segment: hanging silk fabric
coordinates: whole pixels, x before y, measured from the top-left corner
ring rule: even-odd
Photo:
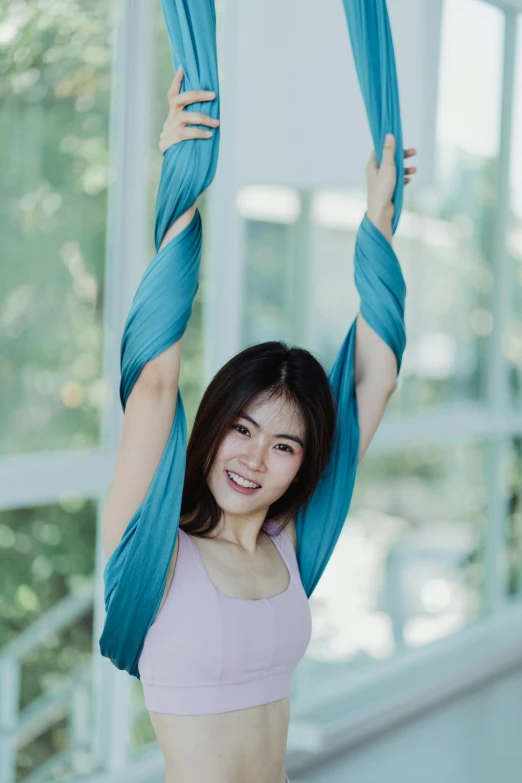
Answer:
[[[185,465],[187,427],[180,391],[171,433],[147,495],[127,527],[121,541],[109,559],[104,570],[106,618],[99,649],[118,667],[139,678],[137,665],[147,632],[159,608],[178,531]],[[158,252],[146,270],[132,304],[122,338],[120,399],[123,408],[144,365],[182,337],[187,325],[198,286],[202,231],[198,212],[190,225]],[[298,563],[305,591],[310,597],[328,562],[344,524],[351,501],[357,466],[359,433],[354,377],[355,321],[353,323],[328,374],[338,409],[338,424],[332,456],[309,504],[296,515]],[[402,206],[403,172],[402,139],[397,81],[392,40],[385,0],[343,0],[355,61],[378,161],[381,157],[385,132],[394,133],[397,141],[396,165],[398,171],[393,228],[395,232]],[[362,316],[393,350],[399,370],[405,345],[404,314],[405,285],[396,255],[382,234],[364,216],[357,235],[355,255],[355,281],[360,296]],[[191,105],[190,109],[219,117],[219,93],[214,0],[161,0],[175,68],[181,63],[185,74],[183,90],[213,90],[218,97],[211,103]],[[156,207],[155,242],[157,252],[171,224],[190,207],[213,180],[218,160],[219,133],[216,129],[212,141],[187,140],[165,151]]]

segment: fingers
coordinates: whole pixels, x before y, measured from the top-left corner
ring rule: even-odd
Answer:
[[[169,103],[174,97],[180,93],[182,82],[184,77],[184,73],[181,64],[175,74],[168,92],[168,97]]]
[[[412,179],[412,175],[417,174],[417,167],[408,167],[404,169],[405,176],[404,183],[406,185],[410,183]],[[410,158],[416,155],[416,148],[409,148],[404,150],[404,158]]]
[[[382,159],[382,163],[394,163],[395,149],[396,145],[395,138],[393,134],[386,134],[384,143]]]
[[[188,91],[174,96],[171,103],[178,108],[183,108],[192,103],[211,101],[215,99],[216,95],[214,91],[193,90],[195,91]]]
[[[395,153],[395,138],[393,134],[386,134],[385,139],[383,153],[387,149],[389,149],[388,144],[392,144]],[[404,158],[409,158],[414,156],[417,154],[417,150],[414,148],[408,148],[403,151]]]
[[[162,132],[158,146],[161,152],[163,153],[169,148],[183,141],[193,139],[198,139],[207,140],[213,137],[213,131],[210,131],[192,126],[180,127]]]
[[[394,163],[396,143],[395,136],[389,133],[385,135],[381,165],[385,163],[393,165]],[[405,176],[404,181],[405,185],[410,183],[413,177],[413,175],[417,173],[417,167],[409,167],[404,169]],[[416,155],[417,151],[415,148],[409,148],[403,150],[403,155],[405,159],[410,158]],[[367,165],[367,171],[377,167],[374,150]]]
[[[219,120],[202,113],[183,111],[180,115],[180,122],[185,125],[191,124],[194,125],[204,125],[212,127],[217,127],[219,124]]]
[[[194,139],[210,139],[213,135],[213,131],[209,131],[191,126],[184,128],[181,132],[181,136],[183,140]]]
[[[169,103],[175,107],[182,108],[192,103],[202,102],[214,100],[216,96],[215,91],[194,90],[181,93],[181,88],[185,74],[181,64],[175,74],[167,94]]]

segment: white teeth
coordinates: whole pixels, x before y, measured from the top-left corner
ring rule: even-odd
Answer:
[[[226,471],[228,476],[236,483],[246,488],[259,488],[259,485],[244,479],[238,475],[229,471]]]

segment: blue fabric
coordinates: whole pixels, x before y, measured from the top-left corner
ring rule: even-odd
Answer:
[[[359,428],[354,376],[356,321],[355,319],[333,363],[329,376],[338,411],[338,425],[331,459],[308,505],[296,515],[297,556],[304,588],[308,596],[312,594],[330,558],[348,514],[356,475],[359,444]],[[395,191],[393,232],[397,227],[402,207],[403,181],[403,153],[398,86],[392,39],[387,10],[386,0],[343,0],[356,68],[379,164],[381,160],[385,133],[394,133],[396,140],[397,187]],[[357,233],[354,264],[356,286],[361,299],[360,314],[395,353],[399,372],[406,341],[404,319],[405,285],[399,262],[389,242],[365,216]]]
[[[129,524],[120,543],[109,559],[104,572],[106,618],[99,649],[118,667],[139,678],[137,665],[147,632],[159,608],[178,530],[185,465],[187,426],[180,392],[171,434],[146,497]],[[167,349],[184,334],[197,289],[201,250],[201,221],[198,212],[189,226],[159,252],[146,270],[131,307],[122,339],[120,396],[123,409],[144,364]],[[310,596],[326,566],[345,521],[351,500],[357,465],[359,434],[354,378],[354,358],[356,321],[354,321],[328,375],[338,407],[338,425],[331,460],[309,504],[296,517],[298,563],[306,594]],[[343,0],[358,74],[379,162],[381,158],[384,133],[393,132],[397,139],[398,184],[394,199],[395,206],[394,231],[401,213],[403,181],[402,139],[395,63],[385,0]],[[397,258],[386,238],[364,217],[358,232],[355,256],[355,282],[361,298],[361,314],[393,351],[399,370],[405,345],[404,314],[405,286]],[[216,91],[217,98],[214,102],[189,108],[219,116],[214,0],[163,0],[162,4],[175,67],[181,62],[185,71],[184,90],[203,89]],[[165,153],[157,201],[155,228],[156,251],[170,226],[212,182],[216,169],[220,134],[218,129],[211,140],[188,140],[169,149]]]

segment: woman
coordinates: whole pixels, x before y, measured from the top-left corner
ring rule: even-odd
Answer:
[[[179,530],[160,606],[146,638],[139,664],[147,708],[166,763],[167,783],[283,783],[292,675],[310,640],[310,612],[297,567],[295,513],[311,496],[328,461],[336,425],[336,411],[327,376],[318,361],[306,351],[272,342],[248,348],[229,361],[211,382],[201,402],[189,442]],[[179,380],[181,340],[145,365],[127,401],[120,448],[113,483],[105,505],[102,521],[104,548],[109,558],[119,543],[128,522],[145,497],[173,426]],[[355,374],[360,433],[359,460],[363,457],[396,384],[397,362],[393,352],[359,315],[357,321]],[[169,91],[170,111],[159,141],[161,152],[187,139],[209,139],[220,121],[186,110],[191,103],[213,100],[215,94],[199,91],[181,93],[183,73],[180,67]],[[380,168],[373,154],[367,167],[368,218],[391,243],[395,180],[394,137],[387,139]],[[163,240],[162,247],[193,221],[196,204],[174,223]],[[406,183],[416,168],[406,168]]]

